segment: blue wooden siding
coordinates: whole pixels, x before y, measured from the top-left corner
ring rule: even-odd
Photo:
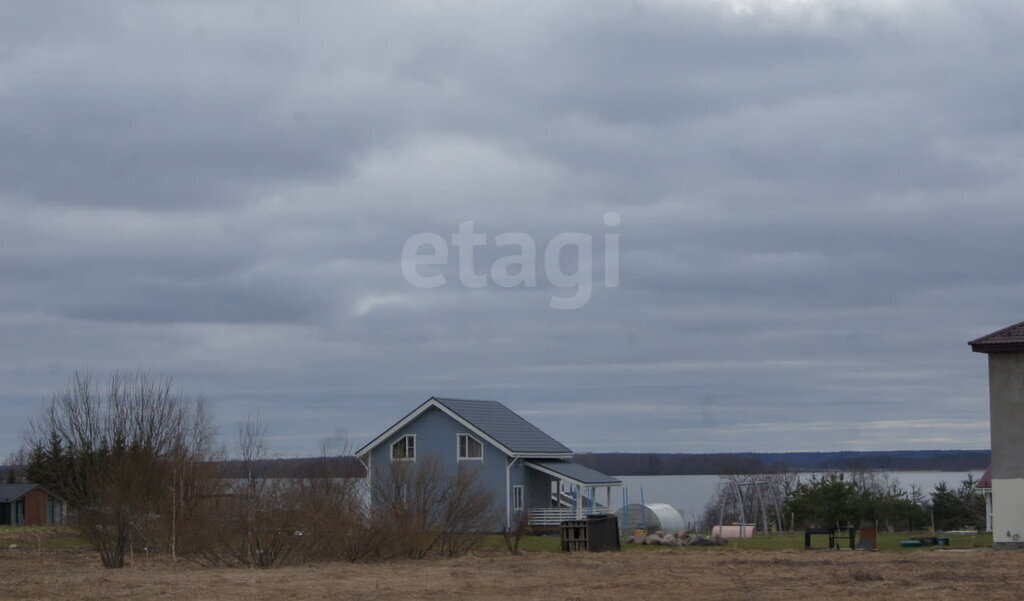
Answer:
[[[501,519],[504,521],[507,456],[496,447],[471,432],[464,426],[436,408],[430,408],[370,452],[372,470],[382,470],[391,464],[391,445],[404,435],[412,434],[416,436],[416,460],[420,461],[429,456],[434,456],[444,466],[449,466],[454,470],[461,464],[479,467],[480,481],[484,487],[494,493],[496,510],[500,510]],[[469,434],[481,442],[483,447],[483,460],[458,460],[457,439],[458,434]],[[513,484],[521,484],[522,476],[516,476],[520,462],[512,468]]]
[[[526,492],[526,502],[528,508],[548,508],[552,506],[551,493],[551,483],[553,479],[548,475],[533,469],[526,468],[527,479]]]

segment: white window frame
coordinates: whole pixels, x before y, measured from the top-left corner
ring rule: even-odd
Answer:
[[[522,485],[513,485],[512,502],[512,509],[515,511],[522,511],[525,507],[525,487]]]
[[[415,434],[407,434],[399,437],[393,441],[389,448],[389,453],[392,461],[415,461],[418,448]],[[412,457],[394,457],[394,446],[406,439],[412,440]],[[408,454],[409,445],[407,441],[406,446],[406,454]]]
[[[466,433],[458,433],[456,439],[456,455],[458,461],[483,461],[484,447],[483,442],[470,434]],[[462,441],[464,437],[477,442],[480,446],[480,457],[466,457],[462,456]],[[468,453],[469,447],[468,442],[466,447]]]

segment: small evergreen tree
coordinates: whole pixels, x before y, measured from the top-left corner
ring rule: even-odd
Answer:
[[[969,474],[957,489],[951,489],[945,481],[939,482],[931,496],[931,503],[934,514],[935,525],[938,530],[952,530],[964,528],[977,528],[985,525],[985,502],[984,497],[977,489],[973,476]]]

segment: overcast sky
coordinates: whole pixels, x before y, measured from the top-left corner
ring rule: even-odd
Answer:
[[[989,448],[986,364],[965,342],[1024,318],[1024,168],[1024,8],[1016,1],[464,1],[364,2],[3,2],[0,16],[0,457],[16,449],[27,420],[74,370],[141,370],[173,376],[186,392],[206,396],[225,438],[251,412],[267,419],[279,454],[314,454],[321,438],[341,432],[358,447],[431,395],[501,400],[576,451],[741,451]],[[537,286],[461,285],[456,246],[444,265],[417,268],[447,278],[440,288],[416,288],[402,275],[402,248],[415,233],[436,234],[447,241],[468,221],[487,240],[470,269],[484,275],[506,251],[493,237],[519,231],[537,243]],[[544,250],[564,231],[592,237],[593,293],[578,310],[555,310],[551,298],[566,295],[543,266]],[[614,236],[619,236],[619,287],[609,287],[603,276]],[[568,251],[558,265],[571,274],[575,257]]]

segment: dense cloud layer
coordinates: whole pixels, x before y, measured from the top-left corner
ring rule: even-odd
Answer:
[[[1021,250],[1024,77],[1018,59],[1023,9],[1009,1],[824,2],[623,1],[574,2],[166,3],[12,4],[0,9],[0,286],[0,453],[15,450],[26,419],[74,369],[141,369],[175,376],[186,390],[207,395],[224,433],[252,411],[267,417],[283,454],[314,453],[319,438],[344,429],[358,445],[431,394],[501,399],[576,450],[692,451],[821,449],[982,448],[988,445],[985,362],[967,350],[966,340],[1024,318]],[[579,310],[552,310],[549,300],[566,294],[540,273],[538,288],[462,288],[452,253],[444,287],[418,290],[403,278],[400,257],[406,239],[422,231],[450,238],[466,220],[489,239],[474,268],[483,274],[502,253],[492,238],[503,232],[527,232],[543,248],[562,231],[593,235],[596,279],[591,301]],[[620,288],[602,286],[606,233],[621,236]],[[621,225],[604,224],[609,210],[621,214]]]

